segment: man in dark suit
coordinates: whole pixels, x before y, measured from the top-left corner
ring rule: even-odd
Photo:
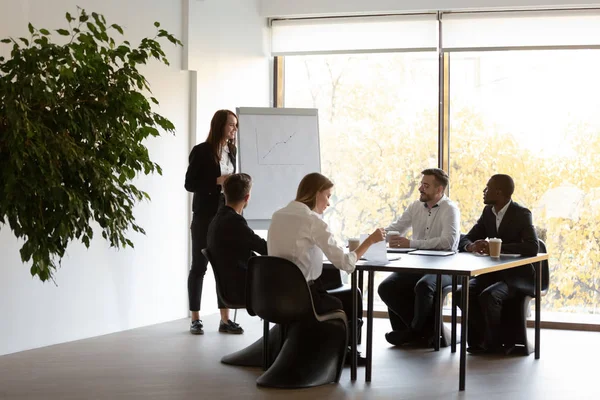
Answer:
[[[486,205],[478,221],[459,243],[459,250],[482,254],[489,254],[489,245],[485,238],[500,238],[502,242],[501,249],[502,253],[519,254],[525,256],[535,256],[538,251],[538,240],[533,225],[531,211],[511,200],[515,187],[513,179],[509,175],[497,174],[490,178],[483,192],[483,200]],[[533,291],[535,272],[533,264],[523,266],[478,276],[470,280],[469,289],[468,352],[473,353],[494,353],[502,350],[500,334],[502,302],[511,298],[520,290]],[[460,305],[461,290],[457,294]]]
[[[225,198],[225,206],[220,208],[210,224],[208,230],[207,247],[213,266],[220,278],[221,289],[224,296],[234,303],[245,304],[245,288],[247,264],[249,258],[256,252],[263,255],[267,254],[267,242],[255,234],[241,213],[250,201],[252,180],[248,174],[240,173],[231,175],[225,180],[223,187]],[[219,331],[226,333],[243,333],[243,329],[237,324],[229,319],[229,310],[224,305],[219,304],[221,315]]]

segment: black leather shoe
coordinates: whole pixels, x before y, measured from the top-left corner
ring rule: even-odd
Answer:
[[[202,334],[204,333],[203,329],[203,325],[201,320],[193,320],[190,326],[190,333],[195,334]]]
[[[242,334],[244,331],[242,327],[238,324],[228,319],[227,324],[220,320],[219,331],[219,332],[223,333],[238,334]]]
[[[486,349],[484,347],[480,346],[470,346],[468,347],[467,347],[466,351],[471,354],[477,355],[486,353]]]
[[[391,344],[395,346],[400,346],[407,343],[413,342],[419,339],[419,336],[413,331],[408,329],[401,331],[392,331],[385,334],[386,340]]]
[[[523,352],[524,348],[522,347],[517,347],[516,345],[512,344],[508,345],[505,345],[503,350],[505,355],[515,355],[519,353],[519,352]]]

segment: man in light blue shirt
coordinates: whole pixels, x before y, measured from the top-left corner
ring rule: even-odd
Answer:
[[[457,251],[460,235],[460,211],[454,202],[443,194],[450,181],[445,171],[437,168],[422,170],[423,176],[419,187],[420,199],[409,205],[400,218],[387,227],[386,231],[398,231],[400,235],[390,236],[389,243],[390,247]],[[399,345],[424,339],[433,344],[433,307],[436,290],[436,275],[432,274],[425,275],[405,272],[395,272],[383,281],[378,288],[378,293],[388,308],[392,331],[386,334],[386,340],[393,345]],[[442,275],[442,286],[449,285],[452,281],[448,275]],[[409,230],[412,229],[412,240],[404,237]]]

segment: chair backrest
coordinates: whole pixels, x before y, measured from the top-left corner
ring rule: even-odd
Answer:
[[[245,304],[241,304],[237,302],[231,301],[225,294],[223,283],[220,272],[219,267],[214,264],[213,259],[208,249],[204,247],[201,252],[211,265],[215,279],[217,296],[218,296],[220,302],[226,307],[230,309],[237,309],[244,308],[247,306]]]
[[[300,269],[293,263],[283,258],[271,256],[257,256],[249,258],[246,285],[246,307],[250,315],[257,315],[269,322],[285,324],[296,321],[315,317],[315,313],[311,295],[308,285]]]
[[[541,276],[542,282],[541,289],[542,295],[545,295],[549,287],[549,263],[547,259],[542,262],[542,278]],[[538,239],[538,253],[547,253],[546,245],[542,239]]]

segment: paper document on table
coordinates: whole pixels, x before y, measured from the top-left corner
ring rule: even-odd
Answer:
[[[363,257],[367,260],[377,262],[383,262],[387,263],[388,262],[386,242],[381,240],[380,242],[373,244],[369,248],[365,253]],[[362,233],[360,239],[362,243],[367,239],[368,235]]]

